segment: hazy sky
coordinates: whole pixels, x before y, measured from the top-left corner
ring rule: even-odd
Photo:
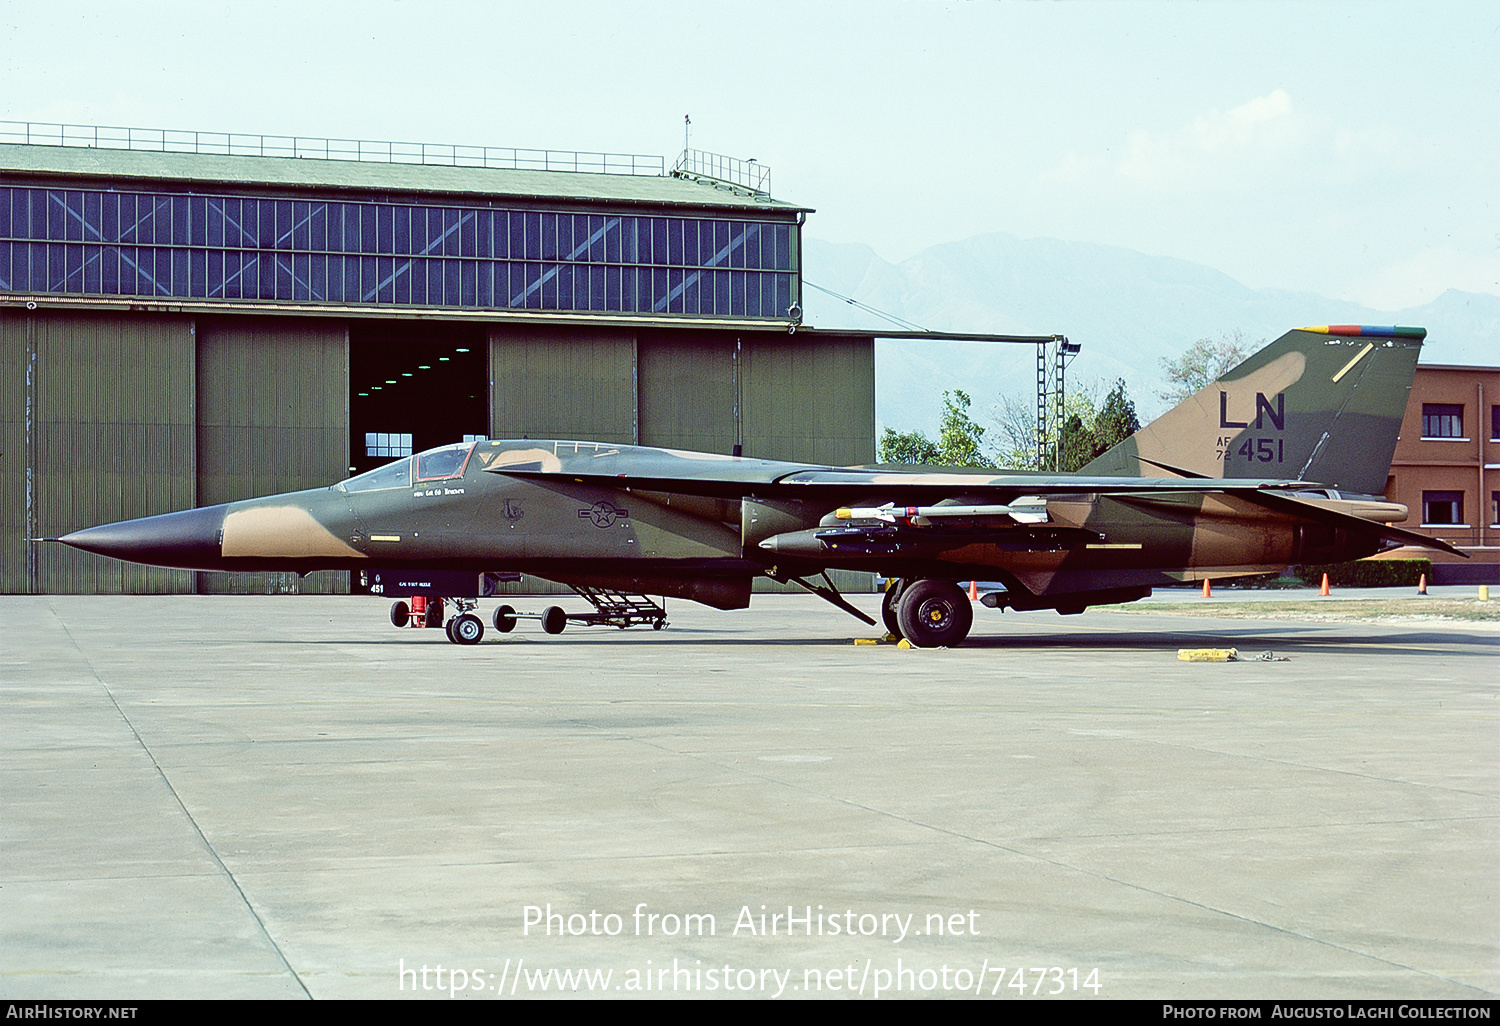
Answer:
[[[413,2],[407,0],[325,3],[0,0],[0,90],[3,119],[676,155],[686,112],[693,116],[693,146],[769,164],[776,196],[813,207],[807,234],[835,242],[864,242],[892,261],[931,245],[992,231],[1111,244],[1210,264],[1251,286],[1308,291],[1388,309],[1423,303],[1448,288],[1500,293],[1500,3],[1484,2],[1103,2],[837,3]]]

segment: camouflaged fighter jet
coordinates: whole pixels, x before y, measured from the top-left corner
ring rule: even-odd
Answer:
[[[591,442],[489,440],[440,447],[326,487],[79,530],[59,540],[77,548],[136,562],[222,572],[352,569],[361,581],[389,580],[397,595],[429,578],[476,582],[467,588],[424,588],[457,606],[447,631],[455,643],[479,642],[485,627],[474,611],[482,572],[524,572],[572,586],[602,609],[600,594],[633,593],[683,597],[721,609],[745,608],[756,576],[795,582],[872,624],[836,591],[827,570],[866,570],[894,579],[882,603],[885,626],[917,646],[957,646],[972,628],[972,605],[958,581],[1000,581],[1004,589],[984,596],[990,607],[1077,613],[1092,605],[1137,600],[1161,585],[1269,572],[1291,565],[1361,558],[1394,543],[1454,550],[1446,543],[1392,526],[1407,516],[1405,507],[1380,500],[1425,329],[1328,326],[1293,330],[1075,474],[977,473],[941,468],[844,468]],[[514,610],[502,605],[493,622],[500,631],[515,626]]]

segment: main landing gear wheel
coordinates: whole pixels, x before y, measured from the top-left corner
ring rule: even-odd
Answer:
[[[549,606],[543,612],[541,616],[541,624],[544,631],[549,634],[560,634],[566,626],[567,618],[565,611],[561,607]]]
[[[517,621],[514,608],[506,603],[498,607],[493,614],[493,626],[498,633],[509,633],[515,628]]]
[[[882,602],[882,619],[886,628],[889,633],[899,639],[904,636],[899,623],[899,603],[908,585],[906,579],[898,579],[892,582],[884,594]]]
[[[443,600],[439,598],[428,598],[427,609],[423,626],[427,628],[439,628],[445,626],[443,615]]]
[[[953,582],[926,579],[915,582],[903,591],[898,608],[898,618],[902,634],[914,647],[956,647],[966,638],[972,625],[973,613],[967,594]]]
[[[407,602],[398,600],[392,604],[390,611],[390,619],[392,624],[396,627],[405,627],[409,621],[410,617],[410,609]]]
[[[476,644],[483,638],[484,626],[480,618],[470,613],[465,613],[450,620],[446,628],[449,639],[459,645],[471,645]]]

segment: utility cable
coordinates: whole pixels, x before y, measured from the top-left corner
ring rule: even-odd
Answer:
[[[861,310],[880,317],[909,330],[928,332],[933,330],[880,310],[862,302],[811,282],[804,278],[802,284],[841,300]]]

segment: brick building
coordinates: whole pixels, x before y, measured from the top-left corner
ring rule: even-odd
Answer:
[[[1500,583],[1500,367],[1419,365],[1394,455],[1385,497],[1406,505],[1411,512],[1404,526],[1446,540],[1469,553],[1469,561],[1438,552],[1409,552],[1433,558],[1435,583]]]

